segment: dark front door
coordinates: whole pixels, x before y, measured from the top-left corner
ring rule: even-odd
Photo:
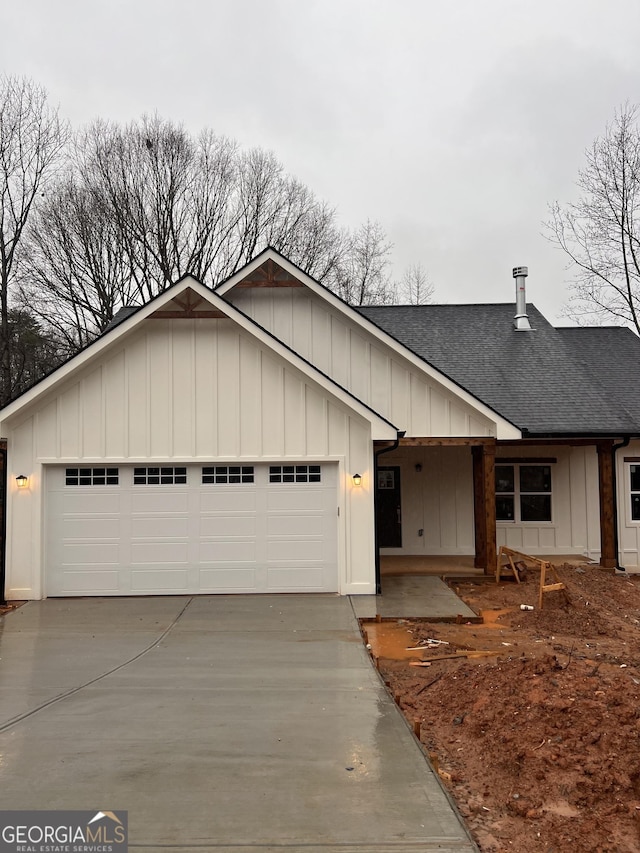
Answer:
[[[376,520],[378,535],[378,543],[381,548],[402,547],[401,508],[400,467],[378,467],[377,478]]]

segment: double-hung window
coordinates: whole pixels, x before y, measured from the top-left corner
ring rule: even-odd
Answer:
[[[515,522],[550,522],[552,518],[552,489],[551,466],[547,464],[527,464],[521,463],[505,464],[501,462],[495,464],[496,506],[496,517],[498,521]]]

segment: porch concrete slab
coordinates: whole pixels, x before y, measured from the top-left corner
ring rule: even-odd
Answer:
[[[359,619],[372,619],[378,616],[385,618],[418,618],[444,621],[460,617],[464,619],[475,618],[476,614],[461,600],[442,579],[434,576],[397,575],[383,577],[382,582],[382,594],[375,596],[352,596],[354,611]]]
[[[307,595],[264,595],[57,601],[32,602],[3,618],[0,639],[0,754],[0,779],[4,809],[125,809],[129,811],[130,850],[170,848],[181,853],[297,849],[319,853],[403,853],[415,850],[466,853],[477,850],[401,715],[382,686],[363,647],[353,610],[347,597]],[[20,696],[20,713],[16,720],[16,696]]]

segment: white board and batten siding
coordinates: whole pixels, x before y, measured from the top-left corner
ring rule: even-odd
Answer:
[[[225,295],[234,304],[357,397],[411,436],[454,437],[480,437],[496,435],[496,422],[463,399],[467,392],[451,390],[416,364],[412,363],[374,334],[306,288],[261,288],[234,288]]]
[[[270,462],[316,462],[333,477],[337,590],[342,593],[375,592],[371,422],[230,320],[146,320],[46,396],[37,398],[2,425],[11,447],[9,484],[12,491],[8,517],[7,556],[8,595],[13,599],[42,597],[51,543],[49,532],[43,537],[41,520],[49,515],[49,501],[55,500],[56,465],[186,465],[216,463],[265,465]],[[14,479],[19,472],[29,475],[29,488],[17,490]],[[358,472],[364,477],[360,488],[353,487],[352,474]]]

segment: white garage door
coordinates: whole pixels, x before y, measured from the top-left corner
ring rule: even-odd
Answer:
[[[337,466],[332,464],[210,465],[165,466],[53,467],[47,468],[45,587],[47,596],[337,591]]]

